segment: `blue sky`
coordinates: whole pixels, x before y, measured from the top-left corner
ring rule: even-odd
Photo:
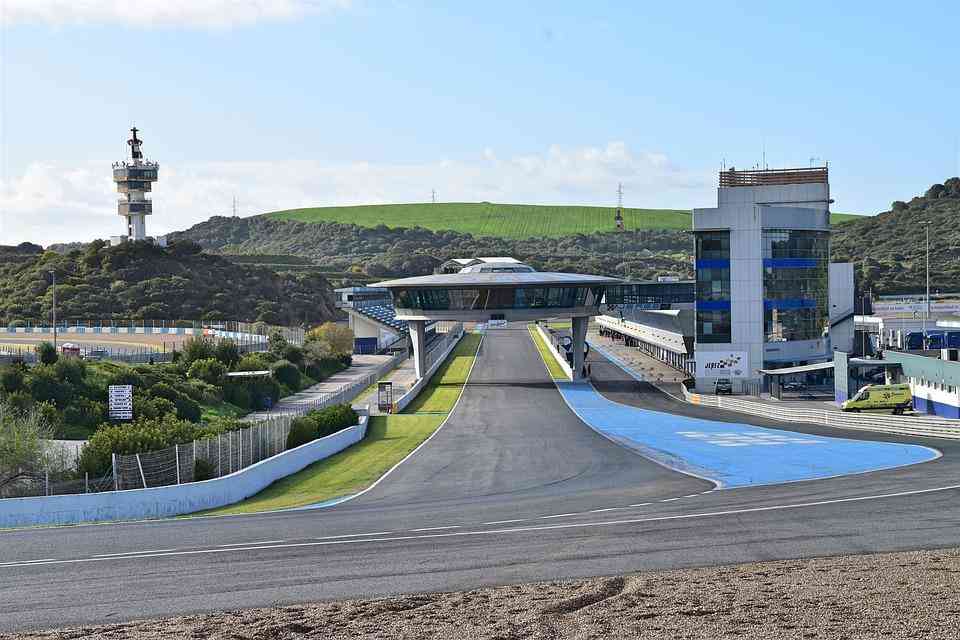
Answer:
[[[6,0],[1,50],[0,243],[84,240],[120,232],[108,164],[123,157],[130,122],[141,128],[147,155],[162,162],[149,231],[176,230],[228,210],[235,193],[245,214],[296,206],[428,200],[434,187],[442,200],[610,204],[621,180],[628,206],[684,208],[714,204],[715,173],[722,162],[748,168],[765,158],[771,167],[807,166],[811,158],[829,161],[836,211],[875,213],[959,172],[960,89],[957,3],[680,3],[442,3],[315,0],[160,0],[122,1]]]

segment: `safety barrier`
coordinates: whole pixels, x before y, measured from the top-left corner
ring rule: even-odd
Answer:
[[[915,416],[900,416],[869,414],[855,414],[825,409],[794,408],[729,397],[694,393],[684,385],[680,385],[685,399],[692,404],[713,407],[788,422],[807,423],[837,428],[861,430],[896,434],[955,439],[960,439],[960,423],[942,418]]]
[[[74,524],[89,522],[152,519],[186,514],[229,505],[254,495],[276,481],[339,452],[363,439],[367,428],[367,417],[362,415],[358,424],[326,437],[318,439],[259,462],[229,475],[209,480],[176,485],[111,492],[7,499],[0,501],[0,528]]]
[[[421,378],[402,396],[396,402],[396,411],[399,412],[406,408],[423,389],[437,370],[443,364],[462,338],[464,334],[463,326],[461,324],[457,329],[451,332],[449,337],[444,339],[444,343],[437,347],[434,351],[440,354],[432,359],[432,363],[427,370],[426,374]]]

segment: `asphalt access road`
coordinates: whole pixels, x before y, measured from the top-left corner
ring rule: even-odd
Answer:
[[[656,568],[697,566],[785,558],[960,545],[960,491],[941,487],[960,483],[958,446],[950,441],[915,438],[903,440],[937,447],[945,456],[924,465],[843,478],[713,492],[709,483],[665,469],[599,436],[573,416],[554,387],[524,327],[490,330],[469,383],[446,425],[423,448],[368,493],[334,508],[283,513],[0,532],[0,630],[39,628],[214,610],[419,591],[455,590],[489,585],[621,573]],[[592,369],[603,394],[659,411],[684,412],[696,409],[666,399],[650,387],[629,388],[630,378],[599,360]],[[791,430],[837,436],[838,431],[790,424]],[[711,412],[697,417],[745,421],[744,416]],[[850,437],[889,439],[855,431]],[[783,428],[782,424],[764,421],[763,426]]]

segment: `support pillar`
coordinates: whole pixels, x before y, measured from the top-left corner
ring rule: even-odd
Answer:
[[[571,347],[573,352],[572,365],[573,379],[578,380],[583,379],[583,372],[585,341],[589,317],[572,317],[572,343]]]
[[[416,378],[419,380],[425,375],[426,371],[425,329],[425,320],[409,320],[408,324],[410,336],[410,342],[413,352],[415,370]]]

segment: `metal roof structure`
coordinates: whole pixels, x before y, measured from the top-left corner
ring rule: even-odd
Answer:
[[[786,375],[833,369],[835,365],[833,361],[776,369],[761,369],[760,372],[767,375]]]
[[[484,287],[527,287],[550,286],[601,286],[621,284],[621,279],[602,276],[579,274],[547,272],[526,272],[522,273],[463,273],[420,276],[385,281],[373,284],[372,286],[390,289],[399,288],[461,288]]]

